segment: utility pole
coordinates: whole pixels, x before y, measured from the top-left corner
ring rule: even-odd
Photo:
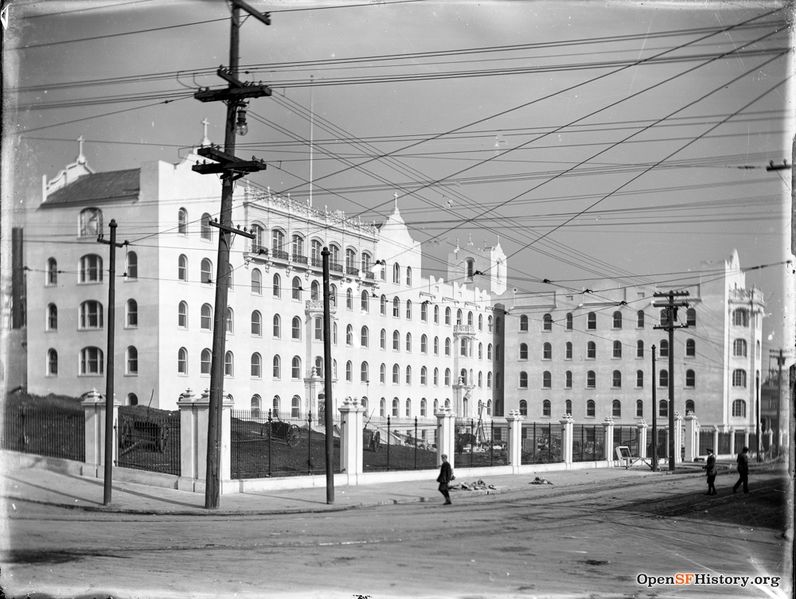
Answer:
[[[785,362],[785,358],[783,349],[779,349],[778,352],[774,350],[770,350],[770,355],[776,357],[778,367],[777,390],[777,423],[775,443],[776,451],[776,455],[779,456],[781,448],[781,444],[782,424],[781,419],[782,397],[782,373]]]
[[[652,471],[657,472],[659,468],[658,463],[657,446],[658,442],[657,433],[657,410],[656,387],[656,346],[652,344],[651,349],[652,375],[651,385],[652,391],[652,436],[653,440],[652,445]]]
[[[234,181],[250,173],[266,169],[265,162],[253,159],[247,162],[234,156],[236,132],[244,136],[247,130],[246,117],[246,99],[272,95],[269,86],[238,81],[239,53],[239,31],[241,24],[240,8],[266,25],[270,25],[270,13],[260,13],[242,0],[232,0],[229,68],[218,67],[217,74],[228,83],[226,88],[215,89],[203,88],[194,94],[195,98],[203,102],[224,101],[227,106],[224,152],[217,146],[209,146],[198,149],[198,154],[213,161],[194,165],[191,169],[202,174],[221,174],[222,188],[220,222],[211,224],[219,229],[215,297],[209,404],[205,508],[215,508],[219,507],[220,475],[221,418],[223,404],[223,396],[226,320],[228,297],[230,234],[237,233],[253,239],[254,235],[232,226],[232,201]]]
[[[104,461],[104,486],[103,503],[106,507],[111,503],[112,491],[113,442],[114,442],[113,426],[115,349],[114,345],[115,329],[115,262],[116,248],[128,245],[127,239],[122,243],[116,243],[116,236],[117,222],[113,219],[109,222],[110,234],[110,241],[105,241],[102,232],[98,237],[97,242],[110,246],[107,321],[106,374],[106,390],[105,394],[106,406]]]
[[[334,504],[334,496],[333,447],[333,421],[332,374],[331,339],[330,288],[330,269],[329,260],[330,252],[327,246],[321,251],[323,271],[323,310],[324,316],[323,321],[324,343],[324,378],[325,428],[326,432],[325,441],[325,456],[326,476],[327,504]]]
[[[661,307],[665,308],[666,319],[664,324],[652,328],[661,329],[668,331],[668,367],[669,371],[668,382],[668,410],[669,432],[668,437],[669,471],[675,471],[674,398],[674,328],[687,328],[688,324],[675,326],[678,307],[688,307],[688,302],[675,302],[675,297],[684,297],[690,294],[686,291],[677,291],[671,290],[667,292],[656,292],[652,296],[666,298],[666,303],[654,302],[653,307]]]

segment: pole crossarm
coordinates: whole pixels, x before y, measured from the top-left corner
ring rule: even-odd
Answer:
[[[231,173],[235,179],[245,175],[245,174],[264,170],[268,167],[265,162],[254,158],[250,160],[242,160],[233,155],[223,151],[217,146],[212,145],[198,148],[197,153],[201,156],[211,159],[216,162],[197,162],[192,166],[192,170],[201,174],[208,174],[223,173],[230,177]]]
[[[221,230],[237,235],[241,235],[250,239],[255,239],[256,235],[250,232],[244,228],[242,229],[239,224],[235,227],[224,225],[215,221],[210,221],[208,224]]]
[[[243,0],[231,0],[232,5],[235,7],[241,8],[260,21],[266,25],[271,25],[270,16],[270,12],[261,13],[249,4]]]

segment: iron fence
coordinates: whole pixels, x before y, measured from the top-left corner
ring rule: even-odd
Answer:
[[[668,428],[657,428],[657,440],[656,447],[658,460],[668,458]],[[651,430],[648,435],[647,456],[651,458],[653,454],[652,450],[656,435]]]
[[[612,460],[615,456],[615,451],[617,446],[627,446],[629,449],[632,456],[639,456],[640,454],[638,428],[635,426],[629,426],[617,425],[619,426],[614,426],[613,441],[611,456]]]
[[[416,417],[412,419],[387,418],[369,418],[363,429],[363,471],[429,469],[436,467],[437,430],[435,422],[427,419],[421,421]]]
[[[706,455],[707,449],[711,449],[712,451],[716,452],[717,448],[714,447],[714,435],[713,430],[699,430],[699,446],[698,451],[699,455]]]
[[[572,456],[574,462],[591,461],[604,459],[604,439],[605,433],[603,425],[583,425],[573,424]]]
[[[719,432],[718,437],[718,447],[714,451],[718,454],[725,455],[730,453],[730,435],[733,433],[727,432]]]
[[[5,403],[4,420],[0,445],[5,449],[52,457],[85,461],[85,418],[83,408],[78,404],[73,406],[46,404],[37,404],[35,400],[26,402],[10,396]]]
[[[502,440],[508,437],[508,424],[499,424],[490,419],[485,424],[483,420],[467,419],[456,419],[455,423],[456,433],[454,444],[456,457],[455,462],[457,466],[474,468],[504,465],[508,464],[508,451],[507,442]]]
[[[117,435],[118,441],[118,456],[116,465],[123,467],[177,475],[181,474],[180,435],[180,411],[161,410],[144,406],[123,406],[118,409]]]
[[[736,453],[740,452],[745,443],[745,431],[734,431],[734,448]]]
[[[305,418],[283,418],[269,410],[265,413],[258,410],[231,410],[231,479],[240,479],[321,474],[326,473],[326,429],[324,420],[315,418],[311,413]],[[339,422],[334,422],[333,427],[333,445],[332,466],[333,472],[340,472],[340,445]]]
[[[562,434],[560,424],[547,423],[523,423],[521,435],[522,444],[521,451],[521,464],[550,463],[563,461],[562,450]]]

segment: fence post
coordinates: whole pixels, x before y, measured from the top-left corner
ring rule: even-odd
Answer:
[[[683,433],[683,415],[676,411],[674,415],[674,420],[675,424],[674,429],[674,433],[675,463],[682,463]]]
[[[604,431],[604,459],[606,460],[608,467],[613,466],[614,456],[614,422],[611,416],[605,418],[603,423]]]
[[[720,453],[719,442],[719,430],[718,426],[714,425],[713,430],[713,436],[712,447],[715,454],[717,457]],[[731,434],[731,439],[733,439],[730,443],[734,443],[734,436],[734,432],[732,436]]]
[[[648,426],[645,420],[641,419],[637,424],[638,434],[638,442],[639,446],[638,453],[639,453],[638,458],[647,458],[647,430]]]
[[[685,417],[685,437],[684,441],[685,449],[685,460],[688,462],[692,462],[699,456],[698,439],[698,420],[693,412],[688,412]]]
[[[346,397],[339,409],[341,422],[340,429],[340,464],[341,472],[347,476],[347,484],[352,485],[358,484],[358,477],[363,473],[363,419],[364,409],[355,397]]]
[[[454,421],[454,417],[449,408],[443,408],[435,414],[437,421],[437,435],[438,439],[437,448],[437,466],[442,465],[441,457],[443,454],[448,456],[448,460],[452,468],[454,465],[455,432]]]
[[[178,489],[201,493],[205,493],[205,482],[207,463],[207,432],[209,417],[209,390],[205,390],[201,396],[197,396],[192,389],[188,388],[180,396],[177,403],[180,413],[180,447],[181,473],[177,485]],[[221,422],[221,440],[219,470],[220,481],[229,481],[231,473],[231,410],[233,403],[228,395],[223,398]],[[220,492],[223,494],[223,484]]]
[[[729,430],[730,439],[729,448],[730,455],[734,455],[736,453],[735,446],[735,430],[731,427],[727,430]],[[714,452],[718,455],[719,451],[718,446],[714,448]]]
[[[513,473],[518,473],[521,464],[522,432],[522,423],[523,419],[518,410],[511,410],[506,418],[508,425],[508,453],[507,457],[508,463],[512,468]]]
[[[84,411],[85,433],[85,461],[88,473],[92,476],[99,478],[104,475],[105,421],[106,404],[104,396],[93,388],[84,394],[81,404]],[[119,404],[114,397],[113,408],[114,435],[113,452],[113,460],[114,466],[118,459],[118,408]]]
[[[573,461],[573,419],[571,415],[565,414],[560,420],[562,436],[562,459],[569,469]]]

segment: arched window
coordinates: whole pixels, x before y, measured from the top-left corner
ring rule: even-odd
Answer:
[[[492,372],[487,372],[487,388],[490,389],[492,388]]]
[[[279,274],[274,274],[272,280],[272,296],[275,298],[281,298],[281,279]]]
[[[412,371],[411,366],[406,366],[405,371],[405,383],[407,384],[411,384],[412,382]]]
[[[406,333],[405,342],[405,348],[406,352],[411,352],[412,350],[412,337],[411,333]]]
[[[687,399],[685,403],[685,408],[686,414],[691,413],[695,413],[695,404],[694,400],[690,399]]]
[[[277,418],[279,417],[281,406],[281,399],[279,395],[274,395],[272,402],[272,415]]]
[[[258,295],[261,295],[262,291],[262,275],[260,269],[254,268],[251,273],[251,293]]]
[[[547,389],[551,388],[552,384],[552,376],[550,371],[544,371],[543,374],[543,382],[542,386]]]
[[[386,297],[383,293],[380,298],[380,313],[382,316],[386,316],[387,312],[387,299]]]
[[[292,279],[292,299],[299,301],[302,299],[302,289],[301,282],[300,278],[297,276]]]
[[[351,288],[347,288],[346,291],[346,309],[351,310],[353,310],[353,292]]]
[[[587,342],[587,358],[590,359],[595,359],[596,357],[596,346],[595,342],[591,341]]]
[[[291,378],[295,380],[300,379],[302,375],[301,372],[301,358],[298,356],[293,356],[291,363]]]
[[[571,331],[573,328],[573,314],[569,311],[566,315],[565,319],[566,325],[565,323],[566,330]]]
[[[444,324],[449,325],[451,324],[451,311],[450,307],[446,307],[445,311],[444,320]]]
[[[612,325],[614,329],[621,329],[623,324],[622,320],[622,313],[619,311],[614,311],[612,317]]]
[[[102,211],[97,208],[85,208],[80,212],[79,219],[79,237],[97,237],[103,230],[103,218]]]
[[[449,356],[451,355],[451,342],[450,338],[445,337],[444,348],[444,355]]]
[[[636,387],[639,388],[643,388],[644,378],[644,372],[641,370],[637,370],[636,373]]]
[[[45,285],[49,286],[53,286],[57,284],[58,275],[58,271],[57,262],[55,258],[51,257],[47,259],[46,281]]]
[[[434,305],[434,323],[437,324],[439,323],[439,306]]]
[[[527,315],[521,315],[519,321],[519,330],[523,332],[528,331],[528,319]]]
[[[232,308],[228,307],[226,314],[226,331],[229,335],[234,333],[234,312]]]
[[[360,334],[360,343],[361,347],[368,347],[369,343],[369,330],[367,326],[362,326]]]
[[[127,396],[127,405],[131,406],[135,406],[138,405],[138,398],[136,394],[134,393],[129,393]]]
[[[447,367],[444,372],[444,385],[446,386],[450,386],[451,384],[451,370]]]
[[[202,239],[208,240],[212,240],[212,228],[210,224],[211,219],[209,213],[205,213],[201,215],[200,228],[200,235]]]
[[[399,384],[400,382],[400,369],[398,365],[399,364],[394,364],[392,368],[392,383],[395,384]]]
[[[281,318],[279,314],[274,314],[272,321],[272,336],[275,338],[281,338]]]
[[[363,361],[360,366],[360,381],[365,383],[369,383],[369,366],[367,361]]]
[[[79,329],[99,329],[103,327],[103,307],[100,302],[92,300],[81,302],[80,307],[80,314]]]
[[[383,384],[384,383],[386,383],[386,365],[382,362],[379,369],[379,382]]]
[[[569,389],[572,388],[573,384],[573,375],[572,371],[567,370],[566,372],[565,370],[565,388]]]
[[[519,405],[520,415],[525,416],[527,416],[527,401],[525,400],[520,400]]]
[[[58,326],[58,310],[56,304],[50,303],[47,308],[46,321],[46,330],[57,330]]]
[[[637,313],[637,325],[636,323],[637,328],[644,328],[645,324],[645,314],[643,310],[638,310]]]
[[[687,369],[685,376],[685,386],[691,388],[695,387],[695,371],[691,369]]]
[[[138,307],[137,303],[135,299],[128,299],[126,303],[126,326],[129,328],[134,328],[138,326]]]
[[[272,377],[275,379],[281,379],[281,359],[279,355],[274,355],[272,362]]]
[[[594,400],[589,399],[586,403],[586,417],[595,417],[596,410],[595,409],[595,404]]]
[[[353,363],[349,360],[347,360],[345,366],[345,380],[348,382],[352,382],[353,378]]]
[[[79,375],[100,375],[104,374],[104,362],[103,351],[97,347],[90,346],[81,349],[80,354],[80,366]]]
[[[228,351],[225,353],[224,368],[224,376],[234,376],[234,355],[232,351]]]
[[[212,262],[209,258],[205,258],[201,260],[200,271],[200,281],[203,283],[208,284],[212,282]]]
[[[361,291],[360,304],[360,309],[365,312],[369,312],[369,304],[370,294],[367,290]]]
[[[528,386],[528,373],[525,371],[521,371],[519,374],[519,387],[524,389],[529,387]]]
[[[586,383],[586,387],[589,388],[595,388],[596,384],[596,375],[594,371],[589,370],[588,372],[587,370]]]
[[[543,345],[543,359],[548,360],[552,359],[552,346],[549,342],[545,342]]]
[[[612,374],[612,387],[616,388],[620,388],[622,384],[622,380],[621,371],[617,370],[614,370]]]
[[[57,376],[58,372],[58,354],[56,350],[51,348],[47,350],[47,355],[46,372],[47,376]]]
[[[596,330],[597,326],[597,318],[595,313],[593,312],[589,312],[587,316],[587,329],[590,330]]]
[[[732,408],[732,417],[746,417],[746,402],[741,399],[737,399],[733,401]]]
[[[528,358],[528,346],[525,342],[520,344],[519,353],[519,359],[522,360],[527,360]]]
[[[254,418],[259,418],[260,416],[261,402],[261,398],[258,394],[254,394],[251,398],[250,402],[251,416]]]
[[[177,373],[181,375],[188,375],[188,353],[186,347],[182,347],[178,349],[177,364]]]
[[[397,397],[392,400],[392,417],[398,417],[399,415],[399,400]]]
[[[204,348],[200,355],[200,374],[205,375],[209,375],[211,370],[212,353],[210,349]]]
[[[662,387],[668,387],[669,383],[669,377],[668,370],[664,369],[661,369],[659,375],[659,386]]]
[[[398,297],[396,296],[393,300],[393,304],[392,315],[397,318],[400,317],[400,301]]]
[[[612,402],[612,416],[617,418],[621,417],[621,401],[615,398]]]
[[[439,383],[439,369],[435,367],[433,373],[433,383],[436,387]]]
[[[421,398],[420,407],[420,416],[423,417],[427,416],[427,402],[426,398]]]
[[[271,242],[272,256],[279,259],[284,260],[288,260],[288,253],[286,248],[285,233],[280,229],[274,228],[271,232]]]
[[[133,251],[128,251],[126,254],[126,268],[125,273],[128,279],[138,279],[138,262],[137,253]]]
[[[613,342],[613,349],[612,354],[613,358],[621,358],[622,356],[622,345],[620,341],[616,340],[614,341]]]
[[[292,320],[291,329],[291,335],[292,339],[297,340],[301,340],[301,327],[302,325],[301,320],[298,316],[294,316]]]
[[[543,315],[543,330],[546,331],[551,331],[552,329],[552,324],[553,322],[551,314],[547,313]]]
[[[420,373],[420,384],[423,385],[427,385],[427,367],[422,365]]]
[[[312,239],[310,243],[310,257],[311,265],[315,267],[322,267],[322,242],[317,239]]]
[[[299,418],[300,414],[300,405],[301,401],[299,396],[294,395],[291,400],[291,418]]]
[[[337,304],[337,288],[335,284],[331,284],[329,290],[329,299],[330,307],[336,308]]]
[[[400,283],[400,267],[398,263],[393,264],[393,283],[398,284]]]
[[[256,352],[251,355],[250,364],[250,374],[252,378],[261,378],[262,374],[262,359],[259,353]]]
[[[565,359],[570,360],[572,359],[573,355],[573,346],[572,342],[567,341],[565,345]]]
[[[178,211],[178,233],[183,235],[187,234],[188,216],[187,210],[184,208],[180,208]]]
[[[743,369],[734,369],[733,374],[732,383],[734,387],[747,387],[747,372]]]
[[[407,320],[411,320],[412,318],[412,304],[411,300],[406,300],[406,305],[405,316]]]
[[[101,256],[94,254],[90,254],[81,256],[79,266],[79,283],[91,283],[102,282],[103,278],[103,262]]]
[[[411,287],[412,285],[412,270],[411,266],[407,266],[406,269],[406,285]]]
[[[433,351],[434,355],[439,355],[439,338],[435,336],[434,338],[433,345]]]
[[[565,400],[565,414],[571,416],[572,414],[572,402],[570,399],[566,399],[568,400]]]
[[[668,415],[668,401],[664,399],[659,401],[659,411],[658,415],[661,417],[667,417]]]
[[[426,354],[428,353],[428,338],[426,334],[425,333],[421,335],[420,348],[421,353]]]
[[[258,310],[254,310],[251,314],[250,323],[250,334],[254,336],[262,336],[262,318],[261,314]]]
[[[291,238],[291,244],[292,260],[306,265],[307,259],[304,253],[304,239],[301,235],[297,234],[293,234]]]
[[[668,340],[664,339],[660,339],[659,350],[659,356],[662,357],[668,357],[669,353],[669,345]]]
[[[695,327],[697,323],[696,322],[696,310],[693,308],[688,308],[686,312],[686,316],[687,326],[691,327]]]
[[[393,330],[392,343],[392,349],[395,351],[399,351],[400,347],[400,335],[399,333],[396,329],[394,332]]]
[[[644,415],[644,401],[640,399],[639,398],[636,402],[636,417],[641,419]]]
[[[746,340],[742,339],[735,339],[733,342],[733,356],[743,357],[747,357],[747,344]]]
[[[637,350],[636,351],[636,357],[639,358],[643,358],[644,356],[644,341],[642,340],[638,340],[636,346]]]
[[[200,328],[206,330],[211,330],[212,326],[213,317],[212,316],[212,308],[209,303],[202,304],[200,315]]]
[[[551,415],[551,404],[550,400],[545,399],[542,403],[542,415],[545,417],[550,417]]]
[[[188,260],[186,255],[182,254],[178,257],[178,280],[185,282],[188,280]]]

